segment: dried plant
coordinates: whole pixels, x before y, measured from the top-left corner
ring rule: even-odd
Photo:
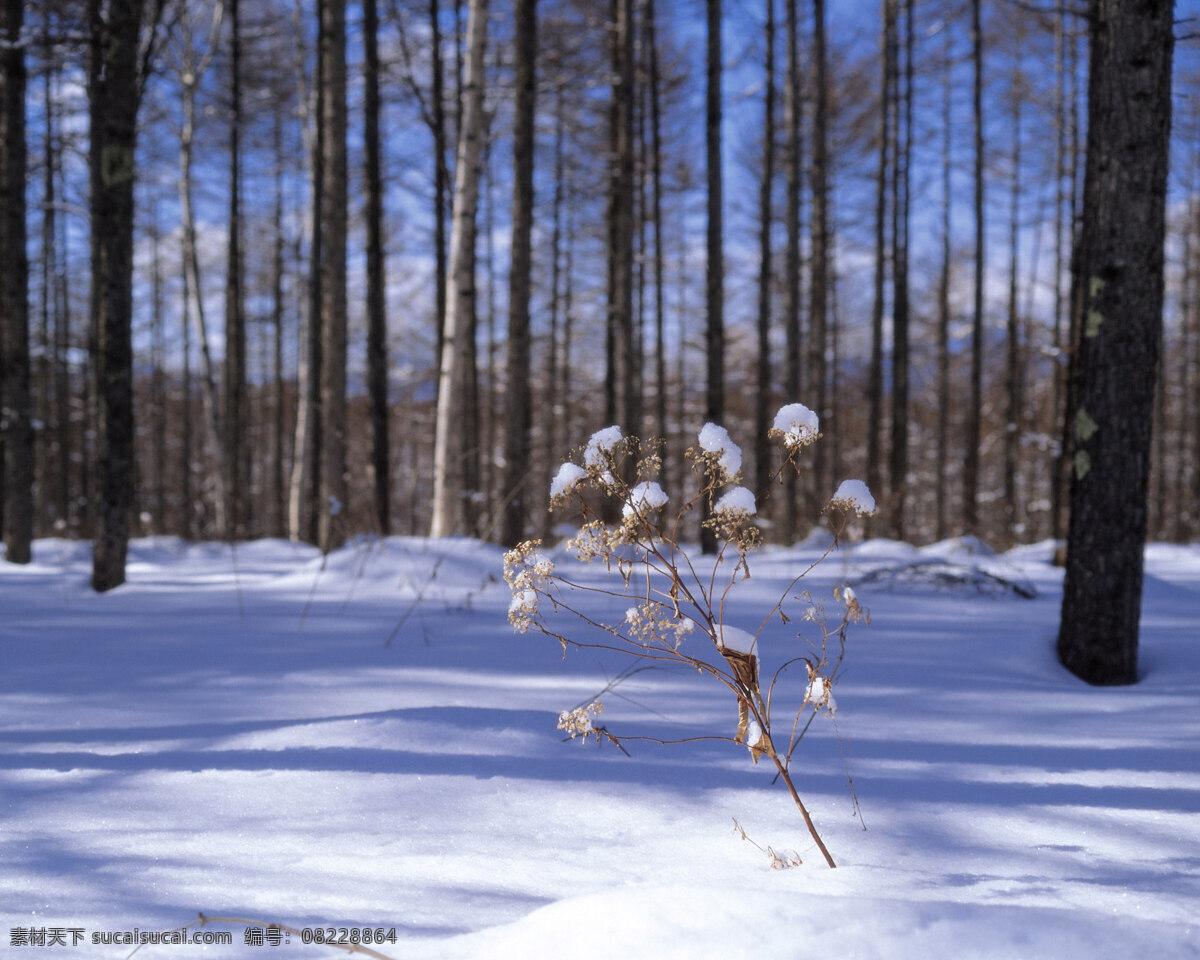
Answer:
[[[851,517],[875,511],[867,486],[854,480],[844,482],[824,509],[834,534],[829,549],[788,583],[753,633],[726,622],[726,608],[733,589],[751,576],[750,554],[762,544],[755,495],[741,484],[741,451],[721,426],[708,422],[686,456],[699,478],[699,492],[672,512],[666,509],[671,499],[656,479],[661,468],[661,441],[645,442],[611,426],[594,434],[577,458],[561,465],[550,489],[552,507],[577,507],[582,525],[565,546],[582,562],[602,561],[617,581],[598,586],[573,580],[558,569],[535,539],[520,544],[505,555],[505,578],[513,593],[508,618],[517,632],[536,630],[569,647],[616,651],[646,663],[685,665],[725,686],[735,697],[738,721],[733,735],[696,736],[669,741],[654,737],[617,735],[595,721],[605,708],[597,699],[562,713],[558,726],[569,735],[620,744],[634,740],[681,743],[705,739],[726,740],[747,746],[755,763],[766,756],[795,803],[828,866],[835,865],[792,781],[790,768],[795,750],[816,715],[836,713],[832,689],[845,654],[848,627],[869,619],[849,586],[836,589],[837,610],[831,615],[807,592],[792,594],[800,580],[832,552]],[[770,435],[781,441],[782,460],[770,480],[773,487],[787,470],[800,470],[802,449],[819,438],[816,415],[799,403],[781,408]],[[759,653],[759,638],[770,623],[788,624],[797,604],[801,608],[797,650],[766,674]],[[717,555],[702,560],[680,542],[685,518],[702,503],[709,507],[704,524],[717,535]],[[598,618],[584,601],[599,596],[626,604],[624,616],[612,623]],[[799,688],[782,682],[802,664],[805,672]]]

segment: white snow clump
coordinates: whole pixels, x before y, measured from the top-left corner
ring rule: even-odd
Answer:
[[[712,422],[706,422],[699,433],[699,441],[702,449],[709,453],[718,455],[718,463],[729,478],[735,476],[742,467],[742,452],[740,447],[733,442],[725,428]]]
[[[806,697],[818,711],[821,707],[826,707],[831,715],[837,714],[837,706],[828,681],[823,677],[818,675],[813,677],[808,686]]]
[[[751,654],[756,641],[755,636],[747,631],[734,627],[721,624],[717,626],[718,639],[717,644],[721,650],[728,650],[744,654]]]
[[[578,482],[586,476],[586,471],[575,463],[567,462],[562,464],[553,479],[550,490],[551,498],[568,493],[576,486]]]
[[[848,510],[854,509],[859,516],[876,513],[876,503],[867,486],[862,480],[848,479],[843,481],[831,499],[830,503]]]
[[[752,516],[756,514],[756,504],[754,494],[744,486],[735,486],[724,494],[716,503],[713,508],[714,514],[720,515],[735,516],[743,515]]]
[[[590,438],[584,452],[585,463],[589,466],[599,466],[605,463],[605,455],[624,438],[620,426],[614,425],[595,432]]]
[[[781,406],[776,415],[772,431],[782,433],[784,445],[789,448],[804,445],[817,439],[819,432],[819,418],[815,412],[802,403],[792,403]]]
[[[629,499],[623,509],[623,516],[628,519],[640,514],[644,515],[655,512],[665,505],[669,498],[658,483],[653,481],[644,481],[631,488]]]

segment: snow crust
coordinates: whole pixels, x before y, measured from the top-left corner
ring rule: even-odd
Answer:
[[[1048,543],[995,557],[1038,588],[1035,600],[857,584],[860,571],[912,560],[913,547],[873,540],[844,550],[797,585],[825,598],[849,579],[873,624],[850,630],[835,725],[819,716],[795,754],[798,788],[840,867],[824,868],[790,799],[742,746],[705,739],[675,746],[564,743],[558,717],[615,681],[628,660],[569,654],[543,636],[512,634],[499,549],[463,538],[358,540],[324,558],[313,548],[274,539],[230,547],[160,537],[132,542],[127,585],[98,597],[88,587],[91,544],[41,539],[28,566],[0,565],[0,936],[22,927],[170,930],[207,912],[310,927],[395,927],[399,942],[375,947],[396,960],[558,957],[793,960],[816,942],[838,957],[1102,960],[1200,955],[1200,700],[1200,545],[1148,547],[1139,685],[1092,689],[1059,668],[1052,651],[1063,582]],[[621,679],[604,698],[606,729],[670,739],[734,735],[737,711],[731,692],[694,673],[651,670]],[[781,591],[825,547],[769,548],[726,600],[726,618],[757,626]],[[230,947],[145,946],[137,960],[341,956],[312,946],[247,946],[242,925],[213,925],[234,935]],[[760,635],[763,676],[802,652],[812,627],[797,617]],[[8,950],[14,956],[115,960],[130,951],[89,945]],[[804,866],[780,872],[731,829],[733,816],[758,845],[799,850]],[[586,607],[589,616],[616,624],[632,601],[620,588]],[[606,583],[604,570],[546,551],[564,576]],[[803,663],[785,673],[771,708],[780,717],[786,688],[804,692]],[[855,820],[846,780],[847,761],[868,830]],[[724,642],[744,646],[750,631],[727,627]]]

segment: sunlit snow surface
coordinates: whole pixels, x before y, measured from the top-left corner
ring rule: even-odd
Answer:
[[[610,745],[562,741],[556,717],[599,693],[628,663],[511,631],[499,549],[464,540],[359,542],[328,557],[279,540],[229,547],[155,539],[133,543],[127,585],[101,597],[88,590],[89,547],[64,541],[39,541],[33,565],[0,567],[0,955],[124,958],[129,946],[12,947],[14,928],[167,929],[209,913],[309,927],[396,927],[398,942],[379,949],[399,958],[1193,957],[1200,946],[1200,547],[1148,548],[1140,685],[1091,690],[1058,668],[1052,652],[1062,579],[1045,544],[997,556],[961,539],[922,549],[882,540],[841,549],[799,584],[834,613],[836,584],[919,559],[988,567],[1036,588],[1038,599],[879,576],[856,589],[873,622],[852,630],[837,693],[837,720],[818,714],[795,756],[794,778],[840,868],[825,869],[787,795],[740,745],[709,740],[672,748],[634,741],[628,758]],[[648,671],[630,677],[602,696],[609,731],[671,738],[735,732],[738,712],[730,695],[692,672]],[[785,585],[829,545],[818,536],[795,549],[752,554],[751,575],[726,598],[726,623],[753,634]],[[136,954],[144,959],[343,957],[327,947],[243,945],[243,925],[217,925],[234,933],[233,947],[148,946]],[[794,633],[813,630],[800,605],[787,626],[775,618],[758,634],[763,676],[807,649]],[[734,817],[759,846],[799,850],[805,865],[782,872],[732,830]],[[547,549],[562,574],[596,584],[605,573]],[[587,607],[590,616],[618,623],[630,601],[619,596]],[[855,819],[846,762],[867,829]]]

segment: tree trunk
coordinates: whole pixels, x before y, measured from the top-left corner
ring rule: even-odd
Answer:
[[[514,177],[512,215],[511,265],[509,280],[509,303],[507,385],[508,406],[505,425],[505,478],[502,490],[505,499],[502,543],[512,547],[523,539],[527,514],[531,413],[530,390],[530,302],[532,275],[532,234],[534,195],[535,99],[536,94],[537,22],[536,0],[517,0],[515,9],[516,31],[515,55],[516,85],[513,144]]]
[[[761,498],[767,489],[770,472],[770,444],[768,433],[771,426],[771,403],[772,395],[770,338],[772,270],[772,202],[775,150],[775,105],[776,93],[775,68],[775,0],[766,0],[766,17],[764,39],[766,51],[764,72],[765,76],[763,154],[759,201],[759,264],[757,330],[757,386],[755,398],[755,469],[754,490]]]
[[[309,240],[308,280],[304,308],[306,323],[303,331],[298,379],[299,405],[297,414],[289,502],[289,530],[292,538],[319,543],[320,492],[323,461],[321,382],[323,344],[321,308],[322,294],[323,231],[320,226],[325,204],[324,145],[326,134],[324,116],[326,58],[318,55],[311,99],[301,83],[300,100],[308,133],[306,151],[310,159],[310,184],[312,199],[306,224]],[[301,75],[304,54],[300,31],[297,30],[297,70]],[[322,46],[325,24],[318,19],[318,48]]]
[[[661,101],[659,60],[656,21],[656,0],[646,0],[645,19],[645,42],[648,59],[648,96],[650,107],[651,137],[651,166],[652,218],[654,237],[655,337],[655,436],[665,439],[668,431],[665,329],[665,259],[663,243]]]
[[[231,28],[230,45],[230,185],[225,307],[225,409],[223,438],[225,446],[225,487],[228,498],[226,524],[222,534],[231,541],[245,537],[250,493],[249,448],[246,438],[248,415],[247,394],[245,300],[243,286],[242,228],[240,187],[242,110],[241,105],[241,24],[239,0],[226,0]]]
[[[1006,336],[1007,348],[1005,437],[1004,442],[1004,489],[1005,539],[1012,542],[1020,536],[1020,519],[1017,484],[1020,453],[1022,402],[1021,350],[1018,295],[1019,240],[1020,220],[1021,106],[1026,93],[1023,78],[1018,69],[1014,75],[1011,96],[1012,169],[1011,180],[1009,237],[1010,255]]]
[[[975,534],[979,532],[979,490],[980,448],[982,441],[982,359],[984,328],[985,208],[984,185],[984,152],[981,0],[972,0],[972,60],[974,72],[973,89],[974,169],[974,215],[975,231],[974,294],[972,326],[970,397],[964,471],[963,511],[964,533]]]
[[[284,325],[285,308],[284,301],[285,266],[284,189],[283,124],[282,109],[277,106],[274,112],[272,133],[275,162],[274,178],[272,288],[273,368],[273,438],[271,493],[270,497],[272,522],[271,535],[277,537],[287,537],[287,503],[285,473],[285,440]]]
[[[487,35],[487,0],[471,0],[468,25],[468,50],[463,92],[463,105],[456,170],[454,206],[447,284],[447,309],[435,432],[434,469],[434,498],[429,535],[437,537],[464,532],[463,469],[459,432],[462,426],[464,391],[470,358],[469,319],[474,294],[473,251],[467,247],[474,241],[483,122],[484,57]]]
[[[936,507],[935,536],[938,541],[945,539],[948,533],[949,513],[949,497],[943,494],[948,488],[949,434],[950,426],[950,298],[952,257],[951,226],[952,168],[951,164],[952,128],[951,99],[952,62],[949,29],[944,34],[944,77],[942,107],[941,262],[938,292],[937,335],[938,405],[936,465]]]
[[[381,536],[387,536],[391,530],[390,502],[391,496],[389,425],[387,323],[385,295],[386,277],[383,238],[383,189],[381,171],[380,100],[378,42],[378,13],[376,0],[363,0],[364,79],[365,83],[364,132],[366,205],[367,309],[367,341],[368,385],[371,407],[373,495],[375,518]]]
[[[814,61],[815,81],[813,114],[811,188],[813,199],[811,230],[812,250],[810,317],[809,382],[815,409],[818,413],[823,432],[832,436],[836,428],[830,415],[827,360],[829,332],[828,320],[830,275],[829,256],[830,241],[828,171],[828,120],[829,102],[825,26],[825,0],[813,0],[814,27],[812,56]],[[818,503],[832,492],[830,446],[824,443],[815,445],[813,469]]]
[[[893,290],[892,408],[892,423],[889,465],[889,510],[892,535],[900,541],[907,536],[908,427],[909,415],[909,291],[908,258],[910,160],[912,140],[912,102],[914,26],[912,0],[905,0],[904,9],[905,28],[904,69],[900,70],[899,26],[893,34],[893,53],[895,147],[893,153],[892,208]]]
[[[612,38],[612,65],[614,82],[610,115],[610,144],[613,153],[609,178],[608,213],[608,311],[607,346],[610,387],[605,406],[609,422],[620,423],[627,433],[640,434],[640,406],[637,391],[636,365],[639,361],[635,348],[633,308],[634,272],[634,179],[635,165],[634,86],[635,82],[633,0],[613,0],[612,10],[615,27]]]
[[[0,85],[0,376],[0,446],[6,462],[3,470],[4,502],[3,532],[8,562],[30,563],[34,515],[34,442],[30,380],[28,293],[28,265],[26,249],[26,168],[25,108],[26,78],[25,50],[21,35],[23,20],[23,0],[4,0],[0,5]]]
[[[431,91],[431,107],[430,122],[434,151],[435,293],[436,314],[435,367],[439,372],[442,367],[447,305],[447,246],[446,242],[447,198],[449,175],[447,168],[447,141],[444,81],[440,19],[440,0],[430,0],[429,17],[430,21]],[[435,410],[439,402],[440,375],[435,380]]]
[[[323,200],[318,227],[321,233],[321,330],[323,341],[320,371],[323,459],[320,485],[318,543],[324,553],[341,545],[345,538],[345,519],[348,490],[346,474],[346,438],[347,294],[346,266],[347,234],[346,55],[345,0],[322,0],[320,10],[323,26],[319,57],[324,61],[322,115],[324,129]]]
[[[799,60],[799,29],[798,0],[786,0],[785,17],[786,49],[786,85],[785,108],[786,144],[786,189],[785,212],[786,236],[785,259],[785,300],[784,313],[786,365],[784,375],[786,402],[801,402],[802,381],[801,268],[802,138],[802,69]],[[784,543],[794,542],[799,536],[798,479],[794,472],[787,471],[784,480]]]
[[[1173,1],[1161,0],[1135,5],[1114,0],[1091,0],[1087,151],[1079,258],[1083,312],[1081,334],[1072,376],[1076,403],[1071,429],[1075,441],[1066,573],[1057,653],[1065,666],[1091,684],[1136,683],[1150,448],[1150,426],[1162,332],[1165,203],[1171,108]]]
[[[886,311],[888,181],[893,140],[892,121],[892,104],[895,44],[895,0],[882,0],[882,28],[880,40],[881,66],[881,81],[879,111],[880,134],[875,202],[875,257],[871,333],[871,349],[868,377],[867,483],[879,498],[882,488],[882,464],[884,385],[884,343],[883,330]]]
[[[705,343],[707,364],[705,417],[710,422],[721,423],[725,415],[724,366],[725,340],[724,315],[723,206],[723,182],[721,152],[722,140],[722,46],[721,39],[722,19],[721,0],[706,0],[707,26],[706,83],[706,161],[707,179],[706,282],[706,322]],[[704,553],[715,553],[717,548],[716,534],[705,525],[701,531],[701,546]],[[702,506],[704,520],[710,516],[712,504],[706,499]]]
[[[92,308],[97,338],[96,370],[99,423],[97,441],[99,486],[93,559],[92,586],[99,593],[123,584],[133,496],[134,456],[132,298],[135,153],[139,94],[138,57],[142,9],[141,0],[110,0],[103,13],[99,0],[88,0],[91,50],[88,81],[90,129],[89,158],[90,205],[92,244]]]

